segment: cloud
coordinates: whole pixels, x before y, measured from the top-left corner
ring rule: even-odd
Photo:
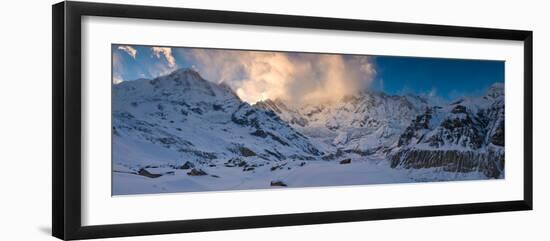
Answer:
[[[168,63],[168,65],[171,69],[172,68],[176,67],[175,59],[172,54],[172,49],[168,47],[152,47],[153,54],[158,58],[160,58],[161,55],[163,55]]]
[[[157,76],[161,76],[169,74],[178,68],[177,67],[176,65],[172,66],[172,67],[161,62],[154,62],[156,63],[151,63],[145,67],[144,68],[144,69],[149,75],[154,77]]]
[[[354,93],[369,86],[376,72],[368,56],[359,56],[323,54],[269,52],[202,49],[182,49],[177,52],[183,57],[208,80],[229,85],[237,94],[240,98],[252,104],[262,99],[279,99],[291,104],[297,105],[337,101],[346,95]]]
[[[114,83],[112,84],[118,84],[124,81],[124,80],[118,77],[113,76],[112,82]]]
[[[133,58],[136,59],[137,51],[136,49],[130,46],[118,46],[118,49],[123,51],[125,52]]]
[[[123,82],[124,80],[122,77],[123,66],[122,62],[121,57],[118,53],[114,53],[113,51],[112,62],[112,80],[113,84],[117,84]]]

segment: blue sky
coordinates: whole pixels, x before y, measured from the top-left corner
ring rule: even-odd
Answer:
[[[134,80],[142,78],[147,78],[151,79],[167,73],[176,67],[171,67],[171,63],[166,58],[163,52],[155,53],[152,49],[152,47],[135,45],[112,45],[113,63],[113,77],[122,79],[123,80]],[[175,66],[185,67],[186,63],[179,58],[174,58],[175,62]],[[136,51],[132,56],[126,49],[120,49],[128,47]]]
[[[368,88],[392,94],[412,94],[433,96],[446,100],[452,100],[460,97],[481,95],[493,83],[504,81],[504,61],[498,61],[384,56],[321,55],[317,54],[226,50],[210,49],[157,47],[131,45],[112,45],[113,63],[113,82],[127,81],[142,78],[151,79],[168,73],[179,68],[194,68],[205,78],[214,82],[224,82],[234,89],[243,100],[253,102],[263,98],[278,98],[301,101],[318,101],[331,97],[338,97],[358,88]]]
[[[433,94],[448,100],[463,96],[476,95],[480,95],[491,85],[498,82],[501,83],[504,81],[504,61],[472,60],[451,59],[431,58],[397,57],[387,56],[377,56],[374,60],[374,64],[377,71],[376,81],[373,82],[373,87],[390,94],[405,94],[409,93],[426,95]]]

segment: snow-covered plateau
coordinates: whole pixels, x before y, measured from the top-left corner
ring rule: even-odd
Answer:
[[[280,100],[264,100],[251,105],[241,100],[230,87],[205,80],[193,69],[181,69],[152,80],[146,79],[127,81],[113,85],[112,109],[113,195],[183,192],[354,185],[466,180],[504,179],[504,92],[502,84],[493,84],[483,96],[462,98],[450,103],[432,100],[428,97],[409,95],[389,95],[381,92],[365,91],[345,97],[338,102],[292,107]]]

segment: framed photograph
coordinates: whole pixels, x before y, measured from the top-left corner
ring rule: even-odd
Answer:
[[[53,235],[61,239],[80,239],[329,223],[524,210],[532,210],[532,31],[527,31],[237,12],[78,2],[60,2],[53,7]]]

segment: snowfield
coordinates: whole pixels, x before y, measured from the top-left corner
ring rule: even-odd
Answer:
[[[113,85],[113,161],[113,195],[258,189],[445,181],[495,179],[504,178],[504,92],[501,84],[494,84],[483,97],[461,99],[448,104],[441,104],[424,97],[414,96],[396,96],[366,91],[344,98],[339,103],[289,107],[281,100],[265,100],[252,105],[242,101],[228,86],[207,81],[192,69],[180,69],[168,75],[151,80],[143,79]]]
[[[457,172],[444,172],[436,168],[426,169],[394,169],[390,167],[388,162],[383,160],[362,160],[360,161],[353,161],[349,164],[341,164],[337,162],[323,161],[307,161],[284,163],[279,163],[272,166],[263,166],[257,167],[252,171],[245,171],[241,168],[235,168],[218,165],[211,167],[207,165],[198,167],[208,174],[203,176],[194,176],[186,175],[190,170],[175,170],[171,168],[147,168],[151,173],[169,173],[156,178],[145,177],[132,172],[114,171],[113,176],[113,182],[117,184],[113,186],[113,194],[135,194],[158,193],[189,192],[217,191],[299,187],[314,187],[375,184],[407,183],[458,180],[472,180],[487,179],[480,172],[463,173]],[[280,182],[287,186],[272,186],[271,182]],[[283,166],[279,169],[270,170],[274,166]]]

